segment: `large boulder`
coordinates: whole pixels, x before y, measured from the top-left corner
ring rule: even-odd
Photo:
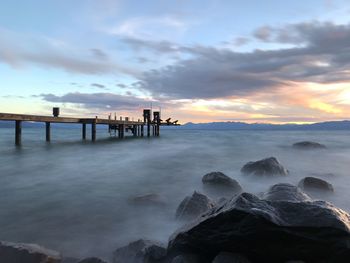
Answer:
[[[55,251],[47,249],[36,244],[13,243],[9,242],[0,241],[0,262],[9,263],[61,263],[61,257],[59,253]]]
[[[298,142],[293,144],[293,147],[297,149],[303,149],[307,150],[314,149],[324,149],[327,147],[324,145],[316,142],[308,141],[301,141],[303,142]]]
[[[176,211],[175,218],[181,220],[191,220],[197,217],[210,209],[214,207],[214,202],[213,202],[206,196],[200,193],[195,191],[192,195],[193,196],[188,196],[181,202]]]
[[[220,254],[215,257],[212,263],[250,263],[250,261],[245,257],[239,254],[227,252],[221,252]]]
[[[223,251],[242,254],[254,262],[282,262],[290,260],[303,260],[307,262],[328,262],[335,258],[340,262],[346,262],[350,249],[350,216],[344,211],[324,201],[293,202],[287,201],[271,201],[260,199],[253,194],[242,193],[221,206],[210,210],[207,214],[184,226],[171,236],[168,246],[168,252],[173,254],[186,252],[197,254],[203,257],[214,259],[216,255]]]
[[[140,240],[133,242],[128,245],[124,247],[118,248],[113,254],[113,263],[157,263],[162,261],[166,257],[167,251],[160,243],[148,240],[140,239]]]
[[[283,167],[275,157],[269,157],[271,158],[267,158],[257,161],[253,162],[249,162],[242,167],[241,171],[243,174],[264,175],[279,175],[284,176],[288,175],[288,170]]]
[[[293,185],[285,183],[279,183],[281,184],[277,184],[270,187],[269,190],[262,195],[262,198],[269,201],[281,201],[300,202],[311,201],[311,198],[299,188]]]
[[[313,190],[320,191],[334,192],[334,189],[332,185],[326,181],[319,178],[313,177],[305,177],[299,182],[298,186],[306,191],[310,190],[313,191]]]
[[[224,190],[226,189],[236,193],[242,191],[242,188],[239,183],[235,180],[229,177],[221,172],[212,172],[203,176],[202,181],[204,185],[218,188],[219,190],[223,189]]]

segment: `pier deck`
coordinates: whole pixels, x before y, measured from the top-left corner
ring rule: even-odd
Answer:
[[[124,138],[125,131],[131,131],[134,136],[144,136],[144,126],[146,125],[147,137],[151,136],[151,128],[153,136],[160,136],[160,126],[165,125],[178,125],[177,122],[172,123],[167,120],[164,124],[160,118],[160,112],[153,112],[153,120],[151,120],[151,110],[145,109],[143,112],[143,121],[139,119],[138,121],[130,120],[127,117],[123,120],[121,116],[119,120],[115,118],[112,119],[111,115],[107,118],[98,118],[98,115],[94,118],[59,117],[57,116],[32,115],[24,114],[0,113],[0,121],[15,121],[15,145],[21,145],[22,122],[41,122],[46,124],[46,140],[47,142],[51,141],[51,123],[76,124],[82,124],[82,139],[86,140],[86,126],[87,124],[91,125],[91,140],[95,142],[97,133],[96,126],[99,125],[108,125],[108,129],[111,134],[114,130],[114,134],[118,134],[118,138]]]

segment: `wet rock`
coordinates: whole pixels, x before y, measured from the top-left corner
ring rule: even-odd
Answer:
[[[193,253],[205,258],[213,259],[218,254],[223,251],[245,255],[249,255],[249,259],[254,262],[282,262],[297,258],[306,262],[327,262],[336,257],[340,260],[346,260],[346,256],[350,250],[350,218],[349,214],[327,202],[321,201],[296,202],[284,201],[271,201],[260,199],[254,195],[247,193],[243,193],[229,200],[225,205],[212,209],[204,216],[200,217],[186,225],[173,234],[169,240],[168,253]]]
[[[212,263],[250,263],[250,261],[244,256],[239,254],[227,252],[221,252],[215,257]]]
[[[249,162],[242,167],[241,171],[243,174],[264,175],[279,175],[284,176],[288,175],[288,170],[283,167],[275,157],[272,157],[268,158],[253,162]]]
[[[36,244],[13,243],[9,242],[0,241],[0,262],[13,263],[55,263],[61,263],[61,257],[59,253],[55,251],[47,249]]]
[[[171,263],[202,263],[204,262],[200,259],[198,255],[192,254],[182,254],[177,256],[172,259]]]
[[[188,196],[181,202],[176,211],[176,219],[183,220],[191,220],[197,217],[210,209],[214,207],[214,203],[206,196],[200,193],[195,191],[192,196]]]
[[[107,262],[95,257],[89,257],[91,258],[87,258],[80,261],[77,262],[79,263],[107,263]]]
[[[134,197],[129,199],[129,202],[134,205],[138,205],[147,206],[151,205],[154,206],[161,206],[165,205],[166,202],[165,201],[160,195],[152,193],[148,194],[147,194]]]
[[[63,258],[61,263],[78,263],[80,259],[71,257],[65,257]]]
[[[217,187],[221,189],[223,188],[227,188],[234,191],[235,192],[241,192],[242,188],[239,183],[235,180],[227,176],[221,172],[212,172],[203,176],[202,181],[204,185],[210,186]]]
[[[334,192],[334,189],[332,185],[326,181],[315,177],[306,177],[300,181],[298,185],[301,188],[305,190],[317,190],[330,192]]]
[[[327,147],[324,145],[316,142],[308,141],[301,141],[303,142],[298,142],[293,144],[293,147],[299,149],[309,149],[307,150],[314,149],[324,149]]]
[[[281,201],[300,202],[311,201],[311,198],[299,188],[293,185],[285,183],[282,183],[271,186],[267,192],[263,193],[262,198],[266,200],[273,201]]]
[[[155,263],[160,262],[166,257],[167,251],[160,243],[148,240],[140,239],[140,240],[133,242],[126,246],[118,249],[113,253],[113,263]]]

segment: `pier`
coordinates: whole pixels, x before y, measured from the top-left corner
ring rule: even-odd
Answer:
[[[59,117],[59,108],[53,108],[53,116],[28,115],[24,114],[0,113],[0,121],[15,121],[15,145],[21,145],[22,141],[22,122],[38,122],[45,123],[45,138],[47,142],[51,142],[51,123],[74,124],[81,124],[82,141],[87,139],[87,125],[91,125],[91,141],[96,141],[97,137],[97,125],[106,125],[110,134],[114,134],[122,140],[125,136],[125,131],[130,131],[134,137],[155,136],[160,136],[160,127],[165,125],[169,126],[178,125],[176,121],[171,123],[170,118],[163,122],[160,117],[160,112],[154,111],[152,116],[152,109],[143,109],[143,119],[138,119],[137,121],[131,120],[127,117],[117,119],[116,114],[113,119],[110,114],[106,119],[97,117],[93,118]]]

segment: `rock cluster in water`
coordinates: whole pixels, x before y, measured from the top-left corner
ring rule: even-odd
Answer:
[[[275,184],[260,196],[245,192],[241,193],[242,189],[237,181],[218,171],[204,175],[202,180],[203,184],[212,187],[228,187],[231,191],[231,198],[223,198],[215,202],[205,195],[196,191],[182,201],[176,211],[176,218],[187,223],[172,234],[167,245],[153,241],[141,239],[115,250],[113,256],[112,263],[226,263],[273,262],[349,262],[350,254],[350,215],[346,212],[325,201],[315,201],[302,190],[311,188],[326,191],[334,191],[332,185],[322,179],[311,177],[307,177],[300,181],[299,187],[285,183]],[[81,260],[69,258],[64,258],[57,252],[43,248],[37,245],[0,242],[0,262],[13,263],[107,263],[99,258],[88,258]],[[288,171],[272,156],[259,161],[247,163],[242,169],[242,173],[258,175],[287,175]],[[158,200],[158,196],[147,195],[136,198],[136,203],[147,204]]]

